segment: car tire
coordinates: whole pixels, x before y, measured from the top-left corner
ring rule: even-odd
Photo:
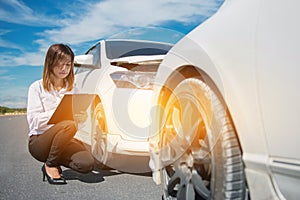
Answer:
[[[248,195],[244,170],[244,166],[242,160],[242,153],[236,132],[225,105],[221,98],[203,81],[197,78],[187,78],[178,84],[168,99],[166,105],[160,133],[160,160],[162,164],[161,175],[164,199],[218,199],[248,199]]]

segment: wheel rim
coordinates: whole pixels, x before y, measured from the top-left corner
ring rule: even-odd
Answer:
[[[205,119],[201,118],[201,109],[194,97],[186,94],[187,95],[180,96],[180,99],[174,98],[171,108],[168,112],[163,132],[164,131],[162,143],[164,149],[162,152],[162,161],[169,164],[162,170],[167,193],[168,194],[167,199],[172,199],[172,197],[177,197],[177,199],[193,199],[197,196],[207,200],[211,196],[210,185],[212,160],[209,152],[209,143],[206,138],[206,131],[204,123]]]

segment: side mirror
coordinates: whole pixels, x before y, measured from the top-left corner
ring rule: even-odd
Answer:
[[[75,56],[74,61],[74,65],[75,67],[79,67],[90,68],[94,69],[98,68],[93,64],[93,55],[89,54],[85,55],[81,55]]]

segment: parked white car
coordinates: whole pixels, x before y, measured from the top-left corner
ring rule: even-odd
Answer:
[[[151,166],[154,172],[155,181],[162,184],[165,199],[271,199],[300,199],[300,186],[300,94],[299,90],[300,80],[300,11],[300,1],[292,0],[283,1],[275,0],[227,0],[222,6],[217,13],[196,28],[174,46],[165,57],[158,70],[155,89],[154,106],[160,106],[155,115],[156,120],[151,130],[157,134],[150,140],[151,152]]]
[[[129,40],[112,39],[108,40],[102,40],[89,49],[85,55],[80,55],[75,57],[75,65],[77,68],[75,78],[75,83],[80,93],[85,93],[96,94],[93,104],[89,108],[87,120],[85,126],[78,131],[76,138],[91,146],[92,153],[99,162],[113,168],[117,166],[109,160],[118,162],[118,159],[112,159],[114,155],[148,156],[149,160],[149,142],[148,144],[150,118],[148,116],[151,110],[152,88],[158,66],[172,45],[167,43],[138,40]]]

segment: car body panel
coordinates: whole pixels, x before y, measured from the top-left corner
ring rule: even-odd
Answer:
[[[300,93],[294,90],[296,86],[300,84],[299,77],[300,72],[299,63],[294,61],[299,60],[300,44],[299,36],[300,34],[300,28],[298,24],[295,24],[295,19],[299,18],[298,6],[292,1],[288,1],[284,3],[280,1],[264,1],[262,7],[263,12],[258,24],[259,33],[257,43],[258,53],[257,57],[258,67],[259,94],[263,119],[268,143],[269,150],[271,156],[282,157],[300,160],[300,153],[294,150],[299,148],[299,141],[295,138],[299,138],[300,128],[299,124],[300,116],[299,108],[300,97]],[[273,8],[272,10],[267,8],[271,3]],[[286,148],[277,148],[283,146]],[[274,19],[274,14],[277,17]],[[283,10],[289,12],[282,12]]]

